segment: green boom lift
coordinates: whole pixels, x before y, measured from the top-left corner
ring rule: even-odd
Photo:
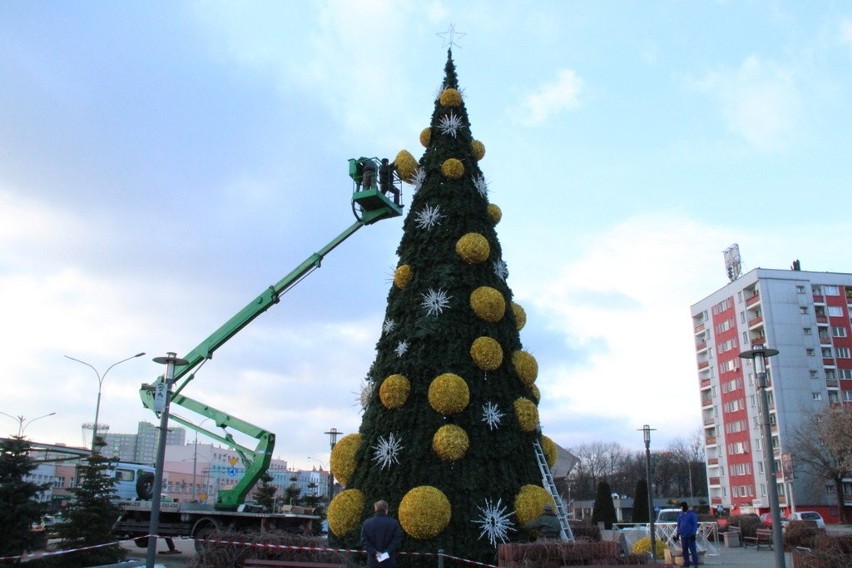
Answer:
[[[361,187],[363,165],[368,161],[379,162],[374,158],[349,159],[349,174],[356,185],[352,195],[352,206],[356,221],[317,252],[312,254],[277,283],[264,291],[184,357],[186,364],[175,366],[174,382],[175,390],[171,394],[170,405],[177,405],[215,423],[222,430],[222,434],[207,429],[192,421],[175,414],[170,419],[228,446],[237,452],[245,468],[245,475],[230,489],[219,489],[216,510],[236,510],[244,501],[246,496],[267,470],[270,464],[275,443],[275,434],[182,394],[183,389],[195,378],[195,371],[223,345],[256,318],[278,302],[281,296],[320,265],[324,257],[363,226],[402,215],[402,205],[397,205],[375,186]],[[153,384],[143,384],[139,390],[143,405],[155,412],[155,393],[157,386],[165,381],[165,376],[159,376]],[[229,430],[241,433],[258,441],[254,450],[237,442]],[[399,179],[394,179],[393,183],[398,190]]]

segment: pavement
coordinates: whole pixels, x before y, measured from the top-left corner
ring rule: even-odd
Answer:
[[[186,538],[175,538],[174,543],[176,548],[182,554],[166,554],[162,553],[168,549],[164,541],[158,542],[158,552],[155,559],[155,566],[162,568],[189,568],[195,555],[194,540]],[[145,566],[147,558],[147,548],[138,548],[132,540],[122,541],[122,547],[128,551],[127,560],[136,561],[136,566]],[[126,568],[133,568],[134,564],[128,563]]]

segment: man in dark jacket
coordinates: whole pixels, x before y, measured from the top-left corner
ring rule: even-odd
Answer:
[[[559,520],[556,516],[552,505],[548,503],[543,506],[542,514],[525,525],[524,529],[530,531],[537,531],[537,540],[559,539],[562,531],[561,525]]]
[[[388,509],[388,503],[382,500],[374,503],[374,516],[363,523],[361,534],[361,546],[367,553],[367,567],[396,568],[395,554],[401,545],[402,539],[402,532],[399,522],[395,519],[387,515]]]

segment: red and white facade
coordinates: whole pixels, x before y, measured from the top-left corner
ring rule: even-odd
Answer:
[[[704,431],[707,473],[711,508],[721,505],[735,513],[763,513],[769,511],[765,465],[767,459],[775,459],[778,491],[782,511],[818,510],[827,520],[836,519],[836,502],[834,490],[825,480],[813,478],[798,465],[788,446],[791,433],[813,413],[832,403],[852,403],[852,274],[826,273],[786,270],[755,269],[745,274],[691,307]],[[756,344],[779,350],[779,354],[766,360],[772,448],[763,448],[759,396],[752,362],[738,356]],[[844,482],[847,506],[852,506],[852,478]]]

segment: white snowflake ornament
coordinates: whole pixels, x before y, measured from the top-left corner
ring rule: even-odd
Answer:
[[[507,264],[501,259],[494,261],[493,266],[493,271],[497,277],[504,281],[507,279],[509,274]]]
[[[450,296],[448,296],[446,291],[442,289],[437,290],[429,288],[426,293],[422,294],[422,298],[421,306],[427,311],[427,315],[440,315],[449,305]]]
[[[385,334],[389,333],[394,330],[396,326],[396,322],[393,319],[387,318],[383,323],[382,329]]]
[[[504,415],[496,404],[492,402],[486,402],[482,408],[483,412],[482,421],[486,423],[491,431],[499,427],[499,426]]]
[[[379,437],[378,443],[372,449],[374,450],[373,461],[379,464],[382,469],[399,463],[399,451],[402,449],[401,440],[395,437],[395,433],[390,433],[387,438],[383,437]]]
[[[449,114],[441,117],[438,127],[442,134],[451,136],[455,138],[458,132],[463,126],[461,118],[451,111]]]
[[[426,177],[426,171],[422,168],[418,168],[413,177],[411,181],[415,194],[421,187],[424,182]]]
[[[483,174],[474,179],[474,187],[483,198],[487,198],[488,190],[488,185]]]
[[[490,499],[486,498],[484,507],[476,506],[480,512],[480,517],[472,521],[475,524],[479,525],[481,529],[479,538],[487,536],[489,542],[492,546],[496,546],[498,540],[503,543],[508,542],[508,531],[516,531],[511,525],[510,518],[514,511],[507,511],[507,507],[502,505],[501,498],[494,504]]]
[[[394,351],[398,357],[402,357],[407,351],[409,347],[409,343],[405,340],[401,340],[397,345]]]
[[[430,230],[435,225],[439,224],[444,215],[440,213],[440,206],[438,205],[432,206],[426,203],[426,206],[419,210],[415,218],[415,222],[420,229]]]

